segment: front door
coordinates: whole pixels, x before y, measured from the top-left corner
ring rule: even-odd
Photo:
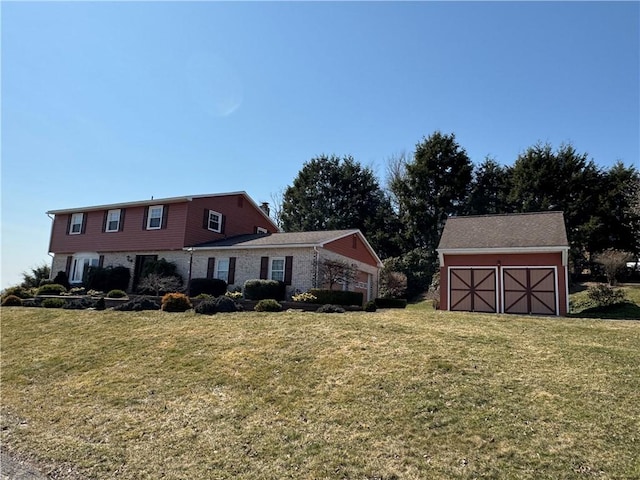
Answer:
[[[137,290],[138,284],[144,271],[147,264],[157,261],[158,255],[136,255],[134,275],[132,289],[134,292]]]

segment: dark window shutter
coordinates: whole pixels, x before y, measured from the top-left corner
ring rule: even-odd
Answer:
[[[69,235],[71,227],[72,214],[69,214],[68,217],[67,221],[66,234]]]
[[[235,282],[235,275],[236,257],[230,257],[229,262],[228,280],[227,283],[230,284],[234,284]]]
[[[164,205],[163,208],[163,213],[161,223],[161,229],[165,229],[167,228],[168,218],[169,205]]]
[[[220,214],[220,233],[223,234],[225,233],[226,215]]]
[[[291,285],[292,281],[292,266],[293,256],[286,256],[285,259],[285,264],[284,283],[287,285]]]
[[[209,211],[209,210],[205,208],[204,210],[203,223],[203,227],[204,229],[208,229]]]
[[[260,279],[267,279],[268,277],[268,271],[269,257],[261,257],[260,275]]]
[[[126,210],[127,209],[121,209],[120,214],[120,218],[119,227],[118,231],[123,231],[124,227],[125,214]]]
[[[84,234],[86,230],[87,218],[87,213],[83,213],[82,216],[81,234]]]
[[[71,273],[71,269],[73,258],[73,256],[67,256],[66,263],[65,272],[67,275],[69,277]]]
[[[209,259],[208,257],[207,274],[207,278],[210,279],[214,278],[215,270],[215,259],[214,257],[210,257]]]
[[[99,267],[103,267],[104,265],[104,255],[99,255],[99,260],[98,265]]]
[[[147,229],[147,225],[149,212],[149,208],[147,205],[144,210],[143,219],[142,229],[145,230]]]
[[[102,228],[102,232],[105,232],[107,227],[108,217],[108,210],[105,210],[103,217]]]

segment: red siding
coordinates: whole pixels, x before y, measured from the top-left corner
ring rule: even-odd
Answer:
[[[72,253],[84,251],[97,252],[167,250],[181,249],[187,246],[241,234],[254,233],[257,226],[274,233],[278,230],[242,195],[228,195],[197,198],[193,200],[169,204],[166,228],[155,230],[143,229],[145,212],[148,207],[140,206],[125,208],[124,222],[122,230],[117,232],[103,232],[106,210],[97,210],[85,212],[86,228],[83,234],[67,236],[70,214],[60,214],[55,216],[53,223],[49,251],[53,253]],[[203,227],[204,209],[215,210],[224,216],[224,228],[223,233],[212,232]]]
[[[67,223],[69,215],[65,214],[55,216],[52,229],[52,233],[49,251],[55,253],[70,253],[86,251],[95,252],[156,250],[169,250],[180,249],[184,247],[184,237],[187,202],[170,204],[166,221],[167,228],[152,230],[143,230],[145,206],[141,206],[126,208],[123,231],[113,232],[103,232],[104,210],[100,210],[85,212],[86,221],[86,229],[84,234],[74,235],[67,235]]]
[[[325,245],[326,249],[342,255],[373,266],[377,266],[377,262],[375,258],[371,253],[358,234],[353,234],[331,242]]]
[[[220,197],[198,198],[189,203],[185,236],[185,245],[194,245],[237,235],[254,233],[256,227],[261,227],[272,233],[278,232],[249,201],[244,201],[242,194]],[[216,211],[224,216],[224,231],[220,233],[213,232],[203,227],[204,209]]]
[[[544,266],[557,267],[558,285],[559,314],[563,316],[567,314],[567,281],[565,268],[562,263],[562,254],[558,252],[556,253],[505,254],[493,253],[470,255],[458,255],[444,254],[444,264],[440,269],[440,309],[444,310],[448,310],[448,267],[456,266],[467,267],[489,266],[494,267],[516,266],[521,267],[540,267]]]

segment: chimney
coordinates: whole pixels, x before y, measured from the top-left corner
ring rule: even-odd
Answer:
[[[268,216],[270,215],[270,210],[269,203],[267,202],[262,202],[260,206],[261,210]]]

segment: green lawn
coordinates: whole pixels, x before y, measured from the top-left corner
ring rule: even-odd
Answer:
[[[595,308],[595,305],[588,298],[586,286],[580,286],[577,292],[570,294],[570,315],[575,317],[584,318],[588,318],[640,320],[640,285],[636,284],[629,284],[618,288],[624,292],[626,300],[624,303],[607,307]]]
[[[594,478],[623,479],[640,478],[640,322],[525,317],[447,313],[412,304],[408,309],[340,314],[292,313],[236,313],[204,317],[191,313],[86,311],[4,307],[1,312],[2,445],[33,459],[56,478],[179,479],[353,479]]]

